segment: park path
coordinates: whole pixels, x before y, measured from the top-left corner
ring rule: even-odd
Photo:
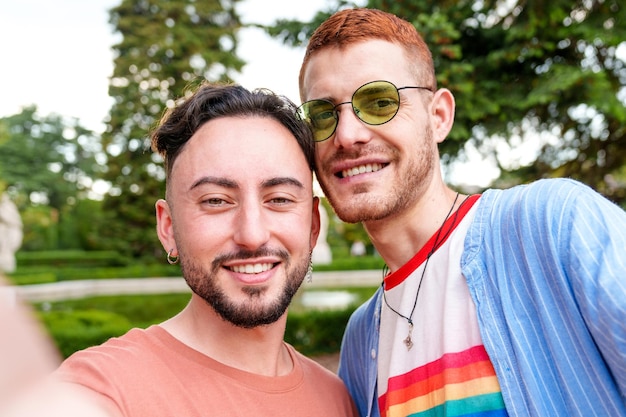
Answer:
[[[0,297],[14,297],[31,302],[57,301],[103,295],[157,294],[158,293],[183,293],[191,291],[182,277],[167,277],[165,278],[134,278],[112,279],[89,279],[30,285],[12,286],[1,288]],[[314,272],[312,282],[303,282],[303,289],[364,286],[375,286],[381,283],[381,272],[377,270],[360,270],[358,271],[327,271]]]

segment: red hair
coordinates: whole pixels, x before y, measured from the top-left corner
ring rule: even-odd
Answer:
[[[359,42],[376,39],[391,42],[404,47],[411,69],[416,75],[416,81],[421,82],[435,90],[436,82],[431,52],[421,36],[412,24],[394,15],[376,9],[356,8],[342,10],[332,15],[315,30],[308,43],[299,76],[300,95],[302,95],[304,73],[312,55],[324,49],[333,47],[341,49]]]

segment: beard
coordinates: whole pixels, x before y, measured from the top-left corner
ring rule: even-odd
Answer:
[[[235,254],[219,256],[213,261],[209,271],[198,264],[181,256],[181,269],[185,280],[192,291],[208,303],[218,315],[235,326],[249,329],[274,323],[285,313],[292,299],[298,290],[308,270],[310,260],[307,256],[296,264],[291,265],[291,256],[285,251],[272,251],[268,249],[263,249],[253,252],[243,250]],[[264,304],[261,299],[266,289],[255,286],[245,287],[241,290],[248,296],[245,303],[238,304],[233,301],[229,297],[219,285],[218,274],[224,262],[235,259],[247,259],[267,255],[277,256],[282,259],[285,267],[286,278],[278,298]]]
[[[353,187],[350,194],[334,191],[329,185],[331,181],[327,183],[325,178],[334,179],[334,173],[327,171],[317,177],[322,190],[339,218],[343,221],[349,223],[354,223],[381,220],[395,215],[402,212],[417,200],[432,177],[435,166],[436,151],[430,147],[432,143],[432,130],[427,126],[421,139],[424,145],[423,151],[412,157],[403,171],[398,173],[392,185],[382,195],[375,193],[370,193],[371,187],[367,184]],[[355,159],[369,153],[385,152],[391,156],[391,161],[399,161],[399,151],[378,148],[370,150],[353,152],[349,156],[347,152],[339,152],[333,156],[333,160]],[[318,163],[318,167],[322,168],[322,164]]]

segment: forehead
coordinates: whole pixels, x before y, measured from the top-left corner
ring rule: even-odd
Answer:
[[[379,40],[369,40],[352,44],[346,47],[330,47],[319,50],[312,55],[303,74],[303,101],[317,98],[338,99],[343,100],[346,95],[350,96],[355,89],[368,82],[379,80],[391,81],[398,86],[413,79],[409,71],[409,65],[405,49],[401,46],[391,42]]]
[[[186,144],[174,163],[170,179],[171,185],[187,190],[196,181],[200,178],[209,176],[226,178],[238,182],[258,182],[277,177],[293,177],[302,182],[305,186],[310,187],[312,182],[312,175],[304,155],[293,134],[279,122],[269,117],[255,116],[223,117],[212,120],[201,126]]]

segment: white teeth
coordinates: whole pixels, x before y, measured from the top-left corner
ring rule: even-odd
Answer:
[[[354,176],[359,174],[366,173],[375,172],[383,168],[382,164],[376,163],[370,164],[362,165],[348,169],[342,171],[342,175],[344,178]]]
[[[272,268],[272,263],[259,263],[257,264],[252,264],[240,265],[229,267],[232,271],[237,273],[254,274],[264,272]]]

